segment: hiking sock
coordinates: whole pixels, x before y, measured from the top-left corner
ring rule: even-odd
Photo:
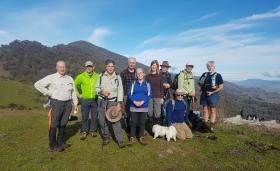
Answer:
[[[210,129],[213,130],[215,126],[216,123],[214,122],[210,122]]]

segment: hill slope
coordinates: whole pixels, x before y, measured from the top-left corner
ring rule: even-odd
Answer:
[[[253,87],[262,89],[267,91],[274,92],[279,92],[280,90],[280,81],[265,80],[257,79],[249,79],[247,80],[236,82],[236,84],[246,87]]]
[[[118,54],[114,53],[102,48],[96,46],[88,42],[82,41],[73,42],[66,45],[61,44],[51,47],[47,47],[36,41],[14,41],[7,45],[2,45],[0,48],[0,78],[10,79],[14,80],[27,82],[31,86],[37,80],[48,74],[55,72],[55,62],[61,58],[67,62],[69,74],[74,77],[84,69],[83,65],[86,60],[92,60],[97,64],[96,69],[99,72],[103,70],[104,66],[104,61],[107,59],[112,59],[116,61],[117,71],[119,72],[127,67],[127,58]],[[280,105],[279,94],[275,93],[268,93],[258,88],[246,88],[227,82],[225,84],[225,89],[222,93],[221,102],[219,110],[220,115],[228,117],[233,116],[240,113],[240,110],[244,110],[245,114],[255,114],[260,116],[264,116],[268,119],[276,119],[280,120]],[[145,69],[149,68],[142,64],[137,64]],[[197,105],[197,110],[201,108]],[[199,100],[199,91],[197,95]]]
[[[119,149],[117,145],[113,141],[108,145],[102,148],[100,135],[96,138],[89,137],[84,141],[79,140],[79,133],[80,123],[75,121],[70,122],[67,128],[67,137],[68,141],[72,146],[62,153],[53,153],[48,151],[47,122],[47,116],[46,112],[38,111],[12,111],[0,109],[0,170],[113,170],[131,170],[135,171],[140,170],[257,170],[265,170],[270,171],[279,170],[280,144],[279,140],[280,136],[279,132],[267,132],[263,127],[256,130],[245,127],[241,127],[225,125],[218,125],[215,134],[218,140],[211,140],[207,139],[207,134],[196,133],[193,139],[184,141],[180,140],[169,142],[163,139],[159,139],[153,140],[151,136],[147,135],[148,145],[144,147],[137,143],[130,147],[123,149]]]
[[[63,44],[50,47],[45,46],[38,42],[34,41],[19,41],[17,40],[12,42],[8,45],[2,45],[0,49],[0,70],[5,71],[5,73],[1,71],[0,77],[5,78],[13,79],[22,81],[33,82],[38,79],[50,73],[55,72],[55,62],[62,59],[65,60],[68,66],[68,73],[73,76],[74,76],[83,70],[85,61],[90,60],[96,63],[96,71],[101,72],[104,68],[104,62],[108,59],[112,59],[116,61],[116,67],[117,73],[127,67],[127,58],[121,55],[112,52],[102,48],[96,46],[88,42],[84,41],[79,41],[71,43],[64,45]],[[146,65],[140,64],[137,65],[146,69],[147,69]]]

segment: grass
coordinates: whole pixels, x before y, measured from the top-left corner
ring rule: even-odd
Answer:
[[[67,130],[67,140],[73,146],[61,153],[56,153],[48,151],[48,140],[47,111],[43,110],[41,106],[42,100],[38,95],[31,85],[21,83],[13,81],[2,81],[0,83],[0,105],[4,106],[13,103],[26,106],[32,110],[11,110],[7,108],[0,109],[0,170],[218,170],[280,170],[280,166],[278,162],[280,157],[280,131],[267,130],[261,127],[256,129],[243,126],[236,126],[220,124],[215,131],[215,135],[219,139],[213,140],[206,139],[209,134],[195,133],[194,138],[189,140],[179,140],[175,142],[167,142],[163,139],[159,139],[153,140],[151,136],[146,137],[149,143],[146,147],[138,144],[120,150],[117,145],[113,141],[102,149],[100,135],[96,138],[89,137],[84,141],[79,140],[80,135],[79,132],[80,125],[79,121],[73,121],[68,123]],[[270,150],[271,145],[279,150]]]
[[[10,106],[15,106],[13,107],[18,108],[20,105],[22,109],[41,109],[44,98],[37,92],[33,86],[34,85],[19,82],[11,80],[0,80],[0,107],[3,108]]]
[[[270,150],[259,152],[247,142],[255,141],[263,144],[267,146],[271,144],[280,148],[279,140],[280,136],[279,132],[268,132],[264,130],[257,132],[253,129],[248,128],[241,126],[219,125],[214,135],[219,138],[216,140],[210,140],[205,137],[209,134],[196,133],[193,139],[184,141],[180,140],[176,142],[167,142],[163,139],[159,139],[153,140],[151,136],[147,136],[149,144],[144,147],[138,144],[120,150],[117,145],[112,140],[109,145],[102,148],[100,135],[96,138],[89,137],[84,141],[79,140],[79,122],[75,121],[70,122],[67,129],[68,142],[73,146],[62,153],[54,153],[48,151],[47,124],[47,119],[46,112],[33,110],[31,111],[12,111],[4,109],[0,110],[0,162],[0,170],[148,170],[232,170],[280,170],[279,162],[280,151],[276,150]]]

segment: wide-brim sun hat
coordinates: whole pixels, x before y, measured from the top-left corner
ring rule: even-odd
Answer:
[[[116,106],[112,106],[108,108],[105,114],[108,121],[112,122],[116,122],[120,120],[122,117],[122,111],[117,111],[117,107]]]

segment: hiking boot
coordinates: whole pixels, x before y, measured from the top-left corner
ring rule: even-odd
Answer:
[[[64,151],[64,148],[60,146],[50,146],[49,149],[51,152],[60,152]]]
[[[97,137],[97,132],[93,131],[95,132],[90,132],[90,135],[93,137]]]
[[[210,122],[210,129],[213,133],[214,130],[215,124],[214,122]]]
[[[147,143],[144,138],[145,137],[140,137],[139,139],[139,143],[143,145],[147,145]]]
[[[81,135],[80,140],[85,140],[87,136],[87,132],[81,132]]]
[[[109,144],[110,140],[109,142],[109,139],[105,139],[103,138],[102,144],[103,146]]]
[[[120,148],[125,148],[126,146],[123,141],[122,141],[118,142],[119,149]]]
[[[60,146],[65,149],[66,149],[72,146],[71,145],[71,144],[64,143]]]
[[[127,145],[129,146],[133,145],[136,141],[134,137],[130,137],[129,141]]]

